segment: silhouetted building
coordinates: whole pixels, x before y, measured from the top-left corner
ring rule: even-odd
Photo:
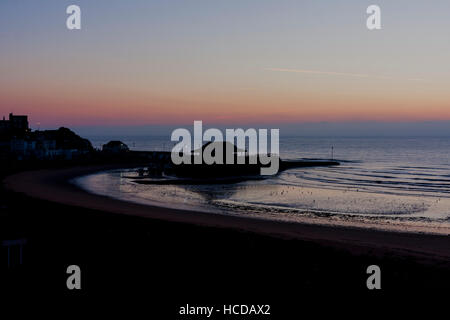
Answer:
[[[0,122],[0,132],[3,133],[7,133],[16,134],[25,133],[29,131],[28,117],[25,115],[14,115],[11,113],[9,114],[9,118],[7,121],[4,116],[2,121],[1,119]]]
[[[94,150],[89,140],[82,138],[67,128],[62,127],[57,130],[32,131],[29,129],[27,116],[17,116],[10,113],[8,121],[7,119],[0,120],[0,158],[23,160],[24,159],[39,159],[46,160],[57,159],[68,160],[88,154]]]
[[[103,152],[112,153],[118,153],[130,151],[127,145],[120,141],[109,141],[108,143],[103,145],[102,150]]]

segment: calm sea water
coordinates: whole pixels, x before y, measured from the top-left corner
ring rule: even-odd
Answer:
[[[76,183],[91,192],[135,202],[222,214],[245,215],[268,219],[342,225],[352,224],[365,227],[449,234],[450,226],[450,138],[332,138],[281,137],[279,154],[285,159],[313,158],[326,159],[334,158],[341,161],[341,165],[336,167],[292,169],[263,180],[221,185],[140,185],[124,177],[133,173],[120,170],[95,174],[77,179]],[[170,150],[173,144],[165,137],[130,137],[120,139],[136,150]],[[95,147],[118,137],[90,137]]]

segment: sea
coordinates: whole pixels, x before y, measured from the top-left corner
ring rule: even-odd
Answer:
[[[281,137],[280,139],[280,158],[285,159],[333,159],[340,162],[340,166],[290,169],[260,180],[250,180],[233,184],[191,185],[141,185],[128,177],[137,171],[133,169],[105,171],[77,178],[72,182],[89,192],[136,203],[218,214],[243,216],[295,223],[307,223],[340,226],[349,226],[387,230],[450,235],[450,137]],[[133,137],[94,137],[88,137],[95,147],[99,148],[109,140],[121,140],[133,150],[160,151],[170,151],[173,145],[168,137],[145,136]]]

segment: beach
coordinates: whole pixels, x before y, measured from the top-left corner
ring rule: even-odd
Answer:
[[[155,207],[126,202],[88,193],[67,182],[77,176],[124,166],[115,165],[107,166],[101,165],[58,169],[49,169],[17,173],[5,178],[1,230],[5,238],[24,238],[27,242],[24,253],[24,265],[14,272],[7,272],[3,283],[13,284],[16,289],[22,286],[36,292],[70,295],[65,286],[65,270],[69,264],[78,264],[83,272],[82,290],[80,294],[94,296],[105,294],[147,297],[158,302],[155,308],[164,313],[190,301],[208,301],[213,304],[231,300],[246,303],[250,300],[259,299],[278,307],[278,312],[295,313],[297,308],[291,302],[299,298],[310,300],[339,292],[341,298],[370,293],[366,286],[368,265],[379,265],[382,271],[382,287],[384,293],[403,292],[422,294],[426,292],[439,292],[449,287],[450,254],[447,236],[415,233],[402,233],[317,225],[267,221],[260,219],[211,214]],[[285,288],[293,288],[295,295]]]
[[[118,166],[91,166],[54,170],[43,170],[19,173],[6,178],[4,182],[7,188],[13,191],[23,193],[30,197],[71,206],[160,220],[179,223],[186,223],[204,227],[213,227],[238,230],[246,232],[251,232],[286,239],[294,239],[315,242],[345,249],[354,252],[364,252],[368,250],[383,251],[387,250],[403,255],[412,255],[426,259],[450,259],[450,252],[449,237],[445,236],[417,233],[388,232],[364,228],[293,223],[268,221],[263,219],[232,216],[158,207],[123,201],[89,193],[68,182],[73,178],[100,171],[116,168]]]

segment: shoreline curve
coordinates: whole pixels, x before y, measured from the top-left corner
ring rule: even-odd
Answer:
[[[366,253],[379,254],[394,253],[401,256],[413,256],[425,260],[437,260],[450,262],[450,235],[439,235],[380,230],[352,227],[265,220],[252,217],[231,216],[153,206],[130,202],[90,193],[69,182],[73,178],[97,172],[135,166],[113,165],[97,165],[60,169],[47,169],[21,172],[6,177],[3,182],[7,189],[24,194],[30,197],[80,208],[87,208],[117,214],[129,215],[178,223],[184,223],[207,227],[213,227],[231,229],[282,238],[316,242],[325,246],[330,246],[351,251],[356,254],[362,254]]]

